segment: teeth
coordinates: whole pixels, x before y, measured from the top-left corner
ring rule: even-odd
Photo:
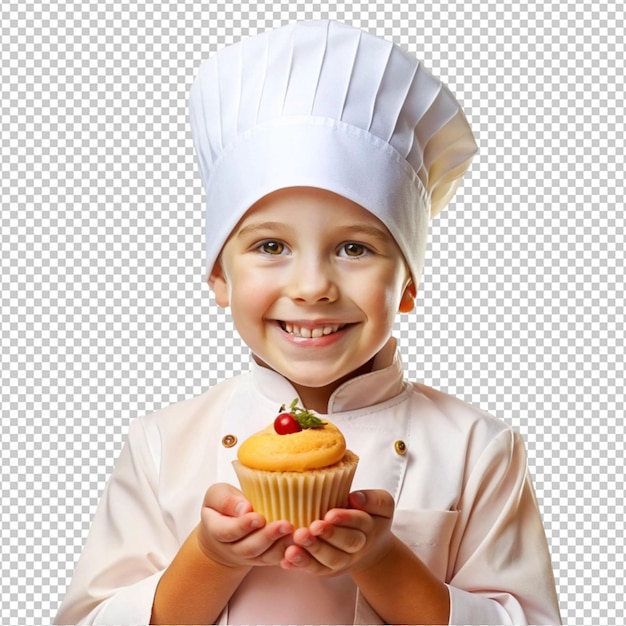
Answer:
[[[288,322],[281,322],[282,329],[286,332],[295,336],[305,338],[317,338],[337,332],[341,328],[345,325],[335,324],[322,326],[318,326],[314,328],[301,327]]]

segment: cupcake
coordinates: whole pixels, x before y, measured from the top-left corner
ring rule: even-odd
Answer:
[[[243,493],[251,503],[255,511],[261,513],[269,522],[284,519],[289,521],[296,527],[308,526],[312,521],[322,518],[329,509],[347,506],[349,492],[358,462],[358,457],[346,447],[345,439],[339,429],[330,422],[324,421],[311,412],[297,406],[297,399],[291,403],[289,410],[282,406],[274,423],[243,441],[238,450],[237,459],[233,463]]]

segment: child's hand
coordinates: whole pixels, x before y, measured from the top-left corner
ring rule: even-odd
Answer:
[[[369,567],[385,556],[392,543],[391,525],[394,511],[394,502],[392,496],[381,489],[350,493],[349,502],[351,509],[334,509],[328,512],[323,520],[314,521],[308,528],[298,528],[293,535],[294,544],[286,548],[281,564],[284,569],[298,568],[314,575],[334,575],[353,570]]]
[[[294,529],[289,522],[279,521],[268,524],[263,516],[252,511],[252,506],[239,490],[225,483],[219,483],[211,486],[206,492],[201,514],[201,522],[197,529],[199,546],[203,553],[215,562],[231,567],[248,567],[260,565],[274,565],[280,563],[287,546],[292,543],[291,535]]]

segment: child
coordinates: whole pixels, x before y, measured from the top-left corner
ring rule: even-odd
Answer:
[[[61,623],[379,623],[486,624],[561,623],[545,536],[527,470],[523,439],[501,422],[458,400],[405,379],[392,331],[395,315],[413,310],[422,269],[429,218],[447,205],[477,149],[464,115],[452,94],[414,59],[385,40],[332,21],[298,22],[225,48],[201,66],[190,95],[192,131],[207,200],[207,240],[211,287],[220,306],[230,307],[236,328],[252,352],[251,372],[226,381],[206,393],[133,422],[128,439],[108,485],[57,621]],[[241,494],[232,466],[238,443],[273,420],[279,406],[297,397],[302,405],[332,419],[361,458],[347,509],[335,509],[306,528],[294,528],[286,521],[267,523]]]

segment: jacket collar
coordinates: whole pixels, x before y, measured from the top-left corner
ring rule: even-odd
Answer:
[[[398,395],[404,390],[405,386],[402,363],[396,340],[392,337],[374,358],[372,370],[367,373],[348,380],[335,390],[329,400],[327,414],[355,411],[381,403]],[[278,407],[283,403],[287,403],[298,394],[287,378],[276,372],[259,364],[252,358],[251,370],[253,383],[257,391],[275,403]]]

